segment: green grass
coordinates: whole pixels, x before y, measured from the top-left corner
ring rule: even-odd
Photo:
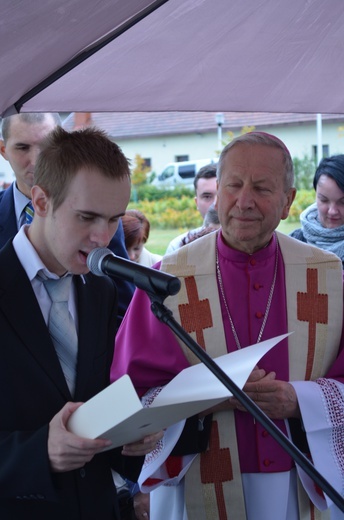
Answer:
[[[186,229],[155,229],[151,228],[148,242],[147,243],[147,249],[152,252],[161,255],[165,254],[166,249],[170,241],[178,235],[188,230]],[[299,222],[291,223],[285,221],[281,221],[278,230],[286,234],[288,234],[296,228],[299,227]]]
[[[188,230],[185,229],[154,229],[151,227],[148,241],[146,245],[148,250],[154,253],[162,255],[165,254],[166,249],[170,241],[178,235]]]

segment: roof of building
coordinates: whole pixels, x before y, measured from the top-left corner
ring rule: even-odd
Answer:
[[[92,124],[106,132],[110,136],[117,139],[185,134],[196,133],[206,133],[214,130],[217,126],[214,112],[139,112],[113,113],[99,113],[85,114],[85,122],[90,120],[90,114]],[[234,131],[247,126],[261,127],[281,125],[302,124],[309,122],[316,122],[317,114],[287,113],[237,112],[224,112],[224,118],[223,131]],[[322,114],[322,122],[342,121],[344,124],[344,114]],[[68,130],[75,128],[73,112],[64,121],[63,126]],[[79,117],[79,127],[81,126]]]

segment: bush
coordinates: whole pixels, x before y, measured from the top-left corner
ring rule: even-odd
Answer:
[[[141,202],[145,200],[159,200],[169,198],[173,198],[177,199],[184,196],[193,198],[195,195],[193,190],[184,186],[178,186],[172,190],[167,188],[158,188],[149,184],[143,184],[137,187],[136,188],[132,186],[131,193],[130,202]]]
[[[202,218],[195,204],[193,191],[184,187],[179,187],[172,190],[158,188],[148,185],[144,185],[137,190],[139,195],[138,201],[136,203],[132,197],[127,209],[137,209],[144,213],[153,228],[162,229],[192,229],[202,225]],[[297,192],[296,197],[291,207],[287,222],[299,222],[300,213],[315,201],[315,194],[313,189],[309,190],[302,189]]]
[[[163,199],[168,198],[173,198],[177,199],[183,196],[188,197],[194,197],[194,193],[192,189],[183,186],[179,186],[171,190],[166,188],[159,188],[150,184],[145,184],[138,187],[132,189],[131,198],[131,202],[137,202],[146,200],[150,201]]]
[[[179,198],[174,198],[170,197],[163,199],[155,200],[151,201],[147,200],[143,200],[138,202],[130,202],[127,209],[137,209],[143,212],[150,222],[151,226],[159,229],[178,228],[184,228],[191,229],[202,225],[202,218],[196,207],[193,196],[191,197],[182,196]]]
[[[302,189],[297,192],[296,197],[290,209],[289,215],[287,221],[290,222],[299,222],[299,217],[302,211],[315,202],[315,193],[313,189],[309,190]]]
[[[197,209],[194,200],[194,192],[189,188],[181,186],[171,189],[160,188],[147,184],[138,187],[132,190],[131,197],[128,209],[139,209],[148,219],[152,227],[160,229],[179,228],[191,229],[202,225],[202,218]]]
[[[295,178],[295,187],[299,190],[311,190],[313,186],[313,181],[314,175],[316,168],[316,162],[315,158],[311,158],[306,155],[302,158],[294,157],[293,159]]]

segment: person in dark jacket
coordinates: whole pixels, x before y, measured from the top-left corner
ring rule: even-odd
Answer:
[[[95,247],[106,247],[115,232],[130,197],[130,174],[127,160],[117,145],[109,140],[102,132],[92,129],[69,133],[56,127],[43,144],[38,158],[31,192],[34,215],[31,225],[24,224],[14,238],[0,250],[0,322],[1,338],[0,361],[0,408],[2,412],[0,435],[0,519],[5,520],[24,518],[28,520],[120,520],[111,468],[135,481],[142,464],[144,454],[152,450],[162,434],[154,434],[136,443],[113,449],[109,440],[82,438],[68,431],[68,419],[78,407],[109,385],[109,367],[112,362],[118,300],[116,287],[110,278],[93,276],[87,266],[87,256]],[[67,279],[71,281],[69,293],[57,314],[53,309],[57,304],[48,290],[49,284],[63,284]],[[65,325],[52,327],[64,309],[66,313]],[[71,330],[67,340],[67,319]],[[116,409],[107,411],[116,415]]]

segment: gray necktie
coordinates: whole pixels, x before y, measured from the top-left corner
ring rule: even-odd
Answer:
[[[74,392],[76,377],[77,353],[78,347],[78,340],[74,321],[68,309],[68,302],[72,279],[72,275],[67,276],[59,279],[49,279],[43,280],[44,285],[52,301],[52,305],[50,313],[48,326],[51,337],[69,388],[72,396]]]

